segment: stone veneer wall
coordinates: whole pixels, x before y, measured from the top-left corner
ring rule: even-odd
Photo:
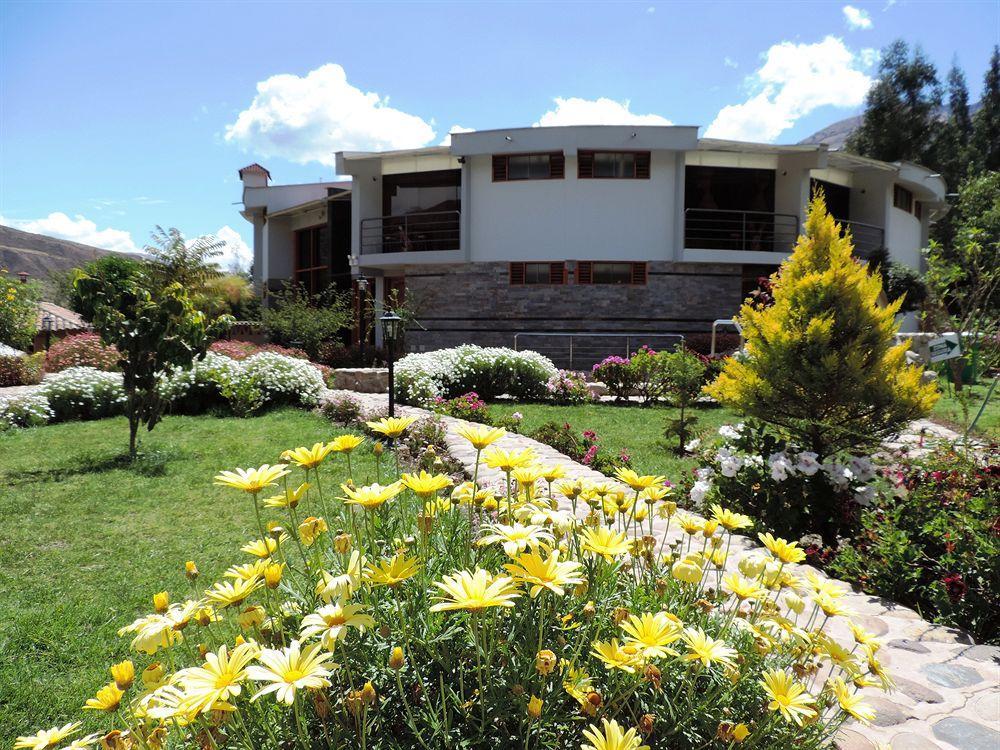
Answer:
[[[410,266],[406,269],[406,296],[417,309],[417,318],[426,331],[415,327],[407,331],[407,350],[426,351],[468,343],[489,346],[512,346],[515,332],[641,332],[668,334],[710,331],[712,320],[734,316],[742,300],[742,266],[729,264],[649,262],[646,286],[614,285],[579,285],[574,283],[575,262],[567,262],[568,277],[567,284],[510,286],[508,263],[471,263],[458,265]],[[624,339],[601,338],[587,339],[575,339],[575,366],[585,367],[609,353],[624,353]],[[559,366],[568,366],[568,340],[520,336],[519,348],[532,348],[553,358]],[[629,341],[632,350],[647,342],[655,348],[668,340],[651,337],[647,340]]]

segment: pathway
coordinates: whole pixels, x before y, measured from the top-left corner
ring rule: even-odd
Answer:
[[[850,590],[844,600],[857,614],[854,619],[886,643],[879,655],[898,686],[895,692],[889,695],[873,690],[868,700],[878,712],[873,726],[847,725],[838,737],[838,746],[844,750],[873,750],[881,745],[897,750],[1000,750],[1000,647],[978,645],[963,631],[925,622],[916,611],[875,596]],[[545,462],[560,463],[566,468],[569,478],[608,482],[607,477],[562,455],[550,447],[523,436],[509,434],[496,444],[505,449],[531,448]],[[475,467],[476,454],[467,441],[454,432],[465,421],[441,416],[447,430],[446,441],[451,455],[463,464],[470,477]],[[899,447],[919,448],[921,427],[938,437],[950,437],[946,429],[929,422],[917,424],[901,438]],[[359,402],[365,410],[387,409],[387,395],[329,391],[324,398],[347,395]],[[735,537],[727,567],[734,569],[740,559],[760,547],[748,537]],[[503,485],[504,473],[480,465],[479,476],[481,483]],[[852,641],[845,620],[836,617],[827,628],[843,642]],[[411,407],[398,407],[398,413],[425,417],[431,412]],[[653,532],[661,538],[665,531],[665,520],[656,519]],[[673,529],[666,535],[670,541],[680,537],[680,531]]]

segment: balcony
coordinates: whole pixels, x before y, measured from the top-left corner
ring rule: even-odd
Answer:
[[[867,260],[884,247],[885,239],[885,233],[882,227],[874,225],[851,221],[840,221],[842,235],[849,230],[853,239],[854,249],[854,254],[861,259]]]
[[[685,245],[686,249],[789,253],[798,237],[799,223],[796,215],[769,212],[714,209],[686,208],[685,213]]]
[[[460,210],[412,213],[363,219],[361,223],[360,248],[362,255],[389,253],[438,251],[451,251],[460,249]]]

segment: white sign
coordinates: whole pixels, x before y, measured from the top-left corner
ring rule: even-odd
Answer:
[[[956,333],[946,333],[940,337],[933,339],[929,342],[930,361],[934,363],[960,357],[962,353],[959,341],[959,335]]]

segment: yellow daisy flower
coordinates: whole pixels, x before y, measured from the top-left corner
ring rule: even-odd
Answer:
[[[392,417],[390,418],[383,418],[375,422],[366,422],[367,426],[374,432],[381,434],[390,439],[394,439],[400,437],[413,423],[417,421],[415,417]]]
[[[298,640],[293,640],[289,646],[281,650],[264,649],[258,658],[262,666],[250,666],[246,673],[251,680],[268,683],[252,696],[252,701],[274,692],[278,701],[289,705],[293,705],[297,690],[314,690],[330,686],[330,668],[335,668],[334,664],[325,664],[333,657],[331,653],[321,651],[321,644],[317,643],[302,649]]]
[[[227,645],[222,645],[217,652],[210,652],[205,655],[205,661],[202,666],[183,669],[176,674],[176,680],[183,688],[185,706],[195,714],[210,712],[219,703],[224,703],[241,694],[242,689],[241,684],[247,677],[246,667],[256,656],[259,650],[255,645],[245,642],[234,647],[231,651]]]
[[[311,448],[303,447],[286,450],[281,454],[281,459],[295,464],[301,468],[308,470],[317,468],[333,449],[330,444],[324,444],[317,442]]]
[[[452,479],[446,475],[442,474],[431,475],[422,469],[418,474],[414,474],[402,473],[401,478],[402,484],[411,490],[422,499],[427,500],[434,496],[441,490],[452,485],[453,483]]]
[[[518,468],[531,465],[535,460],[535,453],[529,449],[517,451],[507,451],[493,445],[483,453],[482,457],[488,467],[500,470],[508,473]]]
[[[504,437],[506,433],[503,429],[490,427],[482,424],[470,424],[457,428],[455,431],[458,435],[468,440],[477,451],[481,451],[498,440]]]
[[[287,490],[284,494],[273,496],[264,500],[264,505],[268,507],[283,508],[296,508],[310,486],[308,483],[302,483],[294,490]]]
[[[114,682],[110,682],[105,686],[99,689],[95,697],[87,699],[86,703],[82,708],[85,710],[94,710],[109,713],[115,712],[119,706],[124,693]]]
[[[768,670],[763,673],[763,679],[760,683],[766,693],[771,699],[768,705],[770,711],[779,711],[786,722],[802,726],[803,722],[816,716],[816,712],[812,706],[814,702],[813,696],[806,692],[805,687],[799,683],[789,674],[781,670]]]
[[[45,730],[39,730],[35,735],[17,736],[13,746],[14,750],[25,748],[29,750],[48,750],[60,744],[62,740],[77,732],[82,722],[72,722],[60,727],[56,727]]]
[[[366,510],[372,510],[379,507],[400,493],[403,489],[402,483],[398,481],[386,486],[376,483],[358,488],[353,488],[345,484],[340,485],[346,495],[343,499],[345,503],[359,505]]]
[[[431,611],[467,610],[474,611],[492,607],[505,607],[510,608],[514,606],[514,600],[520,596],[512,579],[505,576],[494,576],[484,569],[478,569],[473,572],[463,570],[446,577],[441,581],[433,584],[443,591],[445,596],[434,597],[439,602],[431,607]]]
[[[234,471],[224,471],[215,476],[215,484],[232,487],[254,495],[258,494],[265,488],[273,485],[282,477],[290,473],[285,464],[271,465],[265,464],[258,468],[242,469],[238,468]]]
[[[798,563],[805,559],[805,552],[798,547],[797,543],[787,541],[783,539],[773,537],[770,533],[760,533],[759,538],[766,548],[769,551],[779,560],[783,563]]]
[[[711,638],[700,628],[685,628],[682,638],[691,651],[682,657],[683,661],[700,662],[706,669],[714,663],[718,663],[730,667],[735,666],[734,658],[737,654],[736,650],[725,645],[724,641]]]
[[[508,556],[513,557],[529,548],[534,549],[543,544],[552,544],[555,540],[551,533],[539,525],[523,525],[518,522],[512,525],[498,524],[491,524],[483,527],[484,535],[476,543],[481,546],[497,543],[502,545],[504,551]]]
[[[544,588],[560,596],[564,595],[566,586],[573,586],[583,583],[584,579],[581,574],[582,565],[574,561],[559,562],[560,551],[556,549],[545,559],[536,551],[522,553],[514,559],[516,564],[505,564],[505,568],[516,581],[530,586],[530,596],[535,599]]]
[[[665,479],[663,476],[644,475],[640,476],[634,470],[622,467],[618,467],[615,472],[615,477],[630,487],[637,492],[658,485],[662,485]]]
[[[403,581],[413,577],[420,569],[419,559],[413,558],[407,558],[404,552],[400,552],[390,559],[384,559],[376,565],[369,565],[365,571],[365,578],[374,585],[382,585],[394,587]]]
[[[635,728],[631,728],[626,732],[620,724],[615,720],[602,719],[602,729],[595,724],[584,730],[584,737],[589,741],[581,744],[581,750],[649,750],[648,746],[644,746]]]
[[[602,527],[584,529],[580,534],[581,550],[595,555],[599,555],[611,563],[616,557],[621,557],[629,551],[630,544],[624,532],[616,532],[609,528],[601,526]]]
[[[682,630],[680,623],[664,612],[658,612],[639,615],[629,615],[628,619],[623,621],[620,626],[627,636],[625,644],[634,647],[646,658],[661,658],[669,655],[676,656],[678,652],[666,647],[681,638]]]
[[[363,437],[351,434],[345,434],[337,437],[326,445],[332,452],[347,453],[351,452],[363,444],[367,440]]]
[[[218,582],[210,589],[205,592],[206,598],[224,607],[234,606],[242,603],[258,588],[264,583],[258,578],[253,579],[236,579],[232,582],[228,581]]]
[[[329,604],[320,608],[314,613],[303,618],[300,634],[303,639],[319,636],[321,645],[325,648],[332,651],[338,639],[346,638],[348,627],[354,627],[362,631],[367,627],[373,627],[375,623],[374,619],[369,615],[364,613],[364,606],[357,604]]]
[[[595,641],[592,645],[591,654],[603,662],[608,669],[618,669],[633,674],[642,662],[640,650],[635,647],[622,647],[616,638],[607,642]]]

